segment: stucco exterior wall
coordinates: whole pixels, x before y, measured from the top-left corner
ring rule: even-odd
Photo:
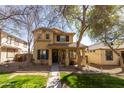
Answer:
[[[91,63],[102,65],[119,65],[119,58],[113,51],[113,60],[110,61],[106,60],[106,55],[105,51],[107,50],[100,49],[102,50],[98,49],[100,50],[95,50],[95,52],[91,51],[93,52],[88,52],[87,50],[86,55],[88,58],[88,62]],[[124,49],[120,49],[122,50],[117,50],[119,54],[120,53],[122,52],[120,51],[124,51]]]
[[[5,32],[1,32],[0,43],[1,44],[0,47],[0,62],[8,61],[9,60],[13,60],[15,55],[15,54],[19,53],[17,54],[27,53],[27,45],[25,45],[23,44],[27,42],[24,42],[24,41],[20,39],[15,37],[16,36],[9,35],[9,34]],[[8,36],[12,38],[11,41],[11,43],[6,42],[8,41]],[[16,42],[17,39],[19,43],[18,46],[17,43],[14,42]],[[7,55],[7,54],[10,56],[9,58]]]
[[[3,50],[2,48],[1,55],[2,55],[1,58],[1,62],[12,60],[13,60],[15,56],[18,52],[18,50],[13,49],[9,49],[5,48]]]
[[[113,51],[113,60],[110,61],[106,60],[106,59],[105,51],[107,50],[100,50],[102,51],[102,55],[101,59],[102,65],[118,65],[119,63],[119,58]],[[118,52],[119,52],[119,51],[118,50]]]
[[[34,46],[33,57],[35,61],[35,63],[40,63],[38,64],[43,63],[52,64],[50,62],[52,61],[51,54],[52,56],[51,51],[52,53],[51,49],[48,48],[48,44],[61,43],[73,43],[73,35],[75,34],[69,34],[69,42],[57,42],[57,38],[56,40],[57,36],[57,34],[51,31],[46,31],[38,30],[33,33],[34,35]],[[38,60],[37,57],[37,50],[39,49],[48,49],[49,51],[49,56],[48,60],[40,60],[42,59]],[[49,33],[50,34],[49,37],[51,39],[47,40],[46,39],[46,33]],[[42,34],[42,39],[40,40],[38,40],[38,35],[41,34]]]
[[[95,53],[94,51],[90,52],[88,51],[85,53],[88,58],[86,59],[88,59],[88,63],[101,64],[102,64],[101,61],[101,54],[102,54],[101,50],[95,50]]]
[[[53,33],[51,32],[47,32],[40,30],[38,31],[36,32],[38,33],[34,33],[34,45],[33,58],[35,59],[35,63],[41,63],[41,62],[42,61],[42,63],[45,63],[45,64],[48,63],[48,60],[40,60],[37,59],[37,50],[40,49],[49,49],[47,48],[48,44],[52,44],[53,42]],[[46,39],[46,33],[49,33],[50,34],[49,37],[51,39],[47,40]],[[42,34],[42,40],[38,40],[38,35],[41,34]]]
[[[12,47],[19,48],[21,50],[20,53],[26,53],[27,51],[27,44],[26,46],[23,44],[25,43],[19,40],[18,41],[19,44],[17,44],[19,45],[15,44],[15,39],[17,39],[12,37],[11,44],[7,42],[7,36],[10,36],[6,34],[2,34],[1,37],[1,45],[11,46]]]

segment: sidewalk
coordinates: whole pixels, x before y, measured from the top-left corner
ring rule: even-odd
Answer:
[[[82,69],[85,71],[91,71],[99,73],[106,73],[115,74],[123,71],[122,70],[122,69],[118,67],[117,68],[109,69],[105,69],[101,67],[102,68],[98,68],[91,66],[88,65]]]
[[[60,76],[59,67],[58,69],[58,64],[53,64],[51,68],[51,71],[49,73],[49,79],[48,77],[47,87],[45,88],[61,88]]]

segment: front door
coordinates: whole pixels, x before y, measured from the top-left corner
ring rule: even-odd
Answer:
[[[121,55],[123,59],[123,64],[124,62],[124,51],[121,51]]]
[[[57,49],[53,49],[52,52],[52,62],[54,63],[58,63],[58,50]]]

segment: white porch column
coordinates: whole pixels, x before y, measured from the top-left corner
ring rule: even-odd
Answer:
[[[52,49],[49,49],[49,53],[48,64],[50,67],[52,64]]]
[[[69,50],[67,48],[66,50],[66,57],[65,62],[66,66],[69,66],[69,56],[68,53],[69,55]]]

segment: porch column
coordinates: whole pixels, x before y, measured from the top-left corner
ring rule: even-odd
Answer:
[[[86,63],[85,52],[83,48],[82,50],[82,54],[83,60],[82,61],[82,65],[86,65]]]
[[[69,66],[69,56],[68,53],[69,55],[69,50],[67,48],[66,50],[66,55],[65,62],[66,66]]]
[[[49,49],[49,53],[48,64],[50,67],[52,64],[52,49]]]

